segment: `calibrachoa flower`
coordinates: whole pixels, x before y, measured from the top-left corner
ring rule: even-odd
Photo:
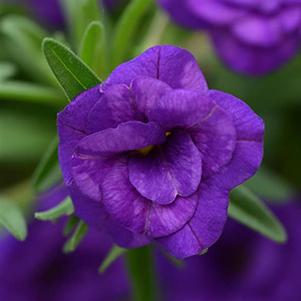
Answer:
[[[210,1],[206,0],[159,0],[160,4],[172,17],[177,22],[183,25],[196,29],[206,29],[212,37],[217,52],[224,62],[232,68],[237,71],[255,75],[262,74],[275,70],[294,56],[299,49],[301,41],[301,2],[297,0],[216,0]]]
[[[59,149],[59,158],[65,182],[73,199],[77,214],[89,224],[107,230],[118,244],[124,247],[136,247],[154,241],[162,245],[176,257],[182,258],[194,255],[211,246],[220,236],[227,217],[228,197],[229,191],[253,175],[259,167],[263,153],[263,122],[245,103],[233,96],[219,91],[209,90],[203,75],[192,55],[183,49],[171,46],[157,46],[150,49],[135,59],[119,66],[103,84],[86,91],[78,96],[58,115]]]
[[[69,255],[63,255],[62,250],[65,239],[62,234],[64,225],[61,221],[55,224],[33,221],[29,224],[29,235],[26,241],[22,243],[15,240],[10,236],[0,239],[0,300],[5,301],[64,301],[68,300],[77,301],[87,300],[92,301],[113,301],[124,300],[129,294],[128,285],[125,272],[121,261],[116,262],[102,276],[97,272],[97,268],[107,254],[111,246],[108,239],[102,234],[92,229],[75,252]],[[65,188],[56,188],[42,198],[39,205],[42,210],[55,205],[66,197],[67,193]]]
[[[301,204],[297,202],[292,202],[288,204],[275,206],[274,210],[285,226],[288,232],[288,242],[283,245],[277,244],[234,222],[228,221],[223,236],[217,244],[215,248],[210,250],[206,255],[192,258],[186,261],[186,266],[179,270],[160,258],[160,269],[161,281],[165,294],[165,300],[180,301],[205,301],[209,300],[220,301],[281,301],[285,300],[296,301],[301,300],[300,281],[300,274],[301,264],[300,260],[301,244],[300,238],[301,234],[300,220],[301,212]]]

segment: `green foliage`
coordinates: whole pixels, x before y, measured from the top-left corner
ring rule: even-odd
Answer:
[[[71,199],[72,198],[68,197],[67,198],[56,206],[48,210],[43,212],[39,212],[35,213],[35,218],[39,220],[46,221],[52,221],[57,219],[63,216],[69,215],[73,214],[74,210],[73,204]]]
[[[84,34],[87,27],[92,21],[100,21],[100,8],[98,5],[98,0],[62,0],[63,7],[68,21],[69,29],[73,42],[73,43],[78,51],[79,46]]]
[[[73,234],[70,239],[66,242],[63,248],[64,253],[70,253],[74,251],[78,246],[87,233],[88,229],[88,227],[83,221],[79,221],[78,225],[77,225],[75,230]]]
[[[58,141],[56,137],[48,148],[38,165],[34,173],[33,178],[33,186],[37,192],[41,192],[45,191],[49,189],[55,185],[59,183],[62,177],[58,161]]]
[[[113,246],[104,260],[99,268],[99,272],[102,273],[104,273],[110,266],[110,265],[114,262],[127,251],[126,249],[119,247],[115,245],[116,246]]]
[[[25,218],[23,215],[22,211],[20,209],[17,204],[16,204],[11,200],[4,197],[0,196],[0,225],[1,225],[12,235],[18,240],[22,241],[26,239],[27,233],[27,228]]]
[[[44,58],[41,52],[41,43],[46,34],[44,30],[36,24],[25,17],[12,15],[4,18],[3,19],[0,24],[0,31],[6,36],[5,43],[10,55],[14,57],[15,61],[19,63],[22,68],[26,71],[27,75],[36,81],[52,85],[55,84],[54,78],[48,69]]]
[[[42,104],[43,103],[48,104],[52,106],[59,107],[63,104],[64,96],[60,92],[53,88],[46,86],[39,85],[32,83],[17,81],[0,81],[0,99],[7,101],[7,100],[18,101],[36,103]]]
[[[229,216],[239,222],[254,230],[271,239],[279,243],[284,243],[287,239],[287,235],[285,229],[277,218],[264,204],[261,200],[248,189],[246,187],[240,186],[231,193],[231,200],[229,208]]]
[[[95,86],[100,83],[100,80],[90,68],[76,55],[69,49],[61,43],[51,38],[46,38],[43,42],[42,47],[44,54],[51,69],[65,93],[68,99],[71,100],[83,91]]]
[[[113,48],[113,67],[116,67],[126,59],[128,59],[129,51],[132,47],[133,40],[137,32],[140,28],[140,23],[141,19],[145,16],[146,12],[151,8],[153,4],[153,0],[132,0],[128,6],[127,6],[119,20],[116,26],[113,38],[112,46]]]
[[[107,49],[107,44],[105,35],[105,31],[103,26],[100,22],[92,21],[87,27],[83,36],[81,44],[79,53],[81,58],[88,66],[94,70],[96,74],[101,75],[103,78],[108,72],[108,61],[106,47]]]

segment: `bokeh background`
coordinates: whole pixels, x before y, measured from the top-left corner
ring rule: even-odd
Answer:
[[[51,36],[72,45],[73,36],[61,6],[56,0],[1,1],[0,6],[0,202],[13,202],[19,206],[26,216],[29,224],[29,236],[25,242],[18,242],[2,229],[0,235],[0,300],[13,301],[47,301],[84,300],[91,301],[130,300],[131,283],[122,259],[117,260],[105,273],[98,275],[97,268],[112,245],[104,233],[102,238],[90,231],[77,251],[67,256],[61,252],[65,239],[62,234],[63,224],[61,220],[55,224],[33,221],[33,211],[37,208],[48,208],[62,200],[66,194],[63,186],[41,188],[44,192],[34,190],[32,185],[39,163],[56,135],[56,114],[66,105],[66,101],[44,60],[40,46],[43,38]],[[224,235],[206,254],[181,262],[175,262],[160,250],[155,248],[154,268],[158,290],[157,299],[177,301],[218,301],[222,300],[241,301],[296,301],[301,300],[301,179],[300,175],[301,165],[301,51],[282,67],[260,76],[252,76],[236,73],[222,63],[215,51],[210,38],[205,31],[186,29],[174,23],[155,1],[140,22],[141,35],[136,35],[131,48],[124,56],[128,60],[153,44],[175,44],[188,49],[195,55],[211,87],[231,93],[245,100],[266,122],[265,147],[265,157],[262,170],[247,185],[261,197],[282,221],[288,232],[288,243],[281,245],[277,244],[231,220],[227,223]],[[105,4],[107,22],[113,27],[127,5],[126,1],[114,2]]]

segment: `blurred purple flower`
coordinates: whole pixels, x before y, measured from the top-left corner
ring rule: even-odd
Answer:
[[[207,84],[193,56],[185,50],[171,46],[157,46],[150,49],[135,59],[119,66],[103,84],[86,91],[77,97],[58,115],[59,149],[59,158],[65,181],[73,199],[77,215],[93,226],[108,230],[116,243],[124,247],[137,247],[153,241],[160,243],[173,255],[180,258],[192,256],[211,246],[220,236],[227,217],[228,197],[229,191],[249,178],[255,173],[261,163],[263,152],[263,122],[245,103],[231,95],[218,91],[208,90]]]
[[[29,236],[24,243],[17,242],[11,237],[1,238],[0,243],[0,300],[11,301],[63,301],[67,300],[78,301],[86,300],[93,301],[111,301],[124,300],[128,293],[128,285],[122,264],[119,260],[104,274],[98,275],[97,268],[110,248],[110,242],[99,232],[90,231],[77,250],[70,255],[64,255],[61,250],[65,239],[62,235],[63,223],[52,224],[43,222],[33,221],[29,227]],[[62,201],[67,194],[66,188],[57,188],[42,198],[40,209],[47,209]]]
[[[178,270],[165,260],[160,259],[160,273],[166,298],[163,300],[182,301],[255,301],[281,301],[285,300],[296,301],[301,300],[300,279],[301,263],[300,259],[301,247],[301,203],[292,203],[275,207],[275,212],[287,229],[289,239],[287,244],[279,245],[232,221],[227,222],[223,236],[213,249],[203,256],[192,258],[186,261],[186,266]]]
[[[299,49],[301,41],[301,2],[297,0],[216,0],[210,1],[206,0],[159,0],[160,4],[172,17],[178,23],[194,29],[206,29],[212,37],[218,53],[222,60],[233,69],[237,71],[253,75],[260,75],[274,70],[278,68],[294,56]]]

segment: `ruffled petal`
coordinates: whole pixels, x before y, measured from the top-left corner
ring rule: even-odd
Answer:
[[[186,132],[178,131],[169,136],[166,143],[162,148],[155,150],[146,157],[134,157],[130,159],[129,166],[129,175],[130,181],[134,187],[138,190],[140,194],[156,203],[164,205],[172,203],[178,195],[186,197],[194,193],[198,189],[202,174],[202,163],[201,154],[193,143],[190,136]]]
[[[281,42],[282,38],[282,32],[281,27],[279,23],[276,18],[269,18],[257,16],[250,16],[246,18],[243,18],[239,21],[235,23],[232,28],[232,31],[235,37],[242,42],[247,44],[250,46],[271,47],[275,46]]]
[[[155,122],[160,125],[167,130],[177,127],[191,127],[197,124],[209,114],[213,106],[213,102],[206,94],[202,94],[194,91],[182,90],[173,90],[157,100],[149,110],[147,114],[149,120]]]
[[[97,132],[109,128],[115,128],[121,123],[133,120],[139,119],[133,107],[133,96],[128,86],[122,85],[114,85],[106,89],[101,98],[92,108],[89,114],[88,119],[88,127],[90,132]]]
[[[59,159],[62,171],[65,181],[67,185],[71,182],[71,161],[72,155],[78,142],[89,133],[87,126],[88,115],[91,109],[96,102],[100,99],[101,95],[99,92],[99,86],[96,87],[84,92],[75,98],[63,111],[58,114],[57,122],[58,126],[58,133],[60,142],[59,145]]]
[[[110,128],[90,135],[81,140],[76,149],[77,156],[84,157],[89,156],[95,157],[119,153],[144,148],[151,145],[161,144],[165,141],[165,137],[164,133],[160,127],[154,123],[143,123],[139,121],[131,121],[120,124],[116,129]]]
[[[79,191],[75,185],[71,185],[69,189],[73,202],[75,206],[75,211],[76,215],[82,219],[90,226],[98,229],[103,232],[104,228],[108,234],[111,236],[113,241],[117,244],[123,247],[128,248],[133,248],[140,247],[149,243],[149,239],[144,235],[143,235],[129,231],[123,227],[111,217],[105,209],[102,202],[96,202],[90,199],[84,195]]]
[[[195,127],[190,130],[191,135],[194,143],[201,153],[202,154],[203,170],[203,178],[206,178],[214,174],[223,166],[227,164],[231,160],[236,144],[236,130],[231,116],[230,116],[223,110],[219,106],[215,106],[212,110],[208,117]]]
[[[72,159],[72,176],[73,180],[80,191],[84,195],[90,198],[95,201],[101,201],[102,197],[101,185],[106,174],[114,163],[116,159],[110,158],[91,158],[87,156],[82,156],[75,154]]]
[[[142,197],[131,184],[128,179],[128,170],[126,162],[119,162],[113,166],[111,170],[107,175],[103,183],[103,202],[108,212],[119,222],[126,228],[133,232],[143,234],[151,238],[169,235],[170,234],[180,229],[193,215],[197,204],[197,198],[193,196],[186,199],[178,198],[172,205],[166,206],[161,206],[153,203]]]
[[[213,245],[219,238],[223,230],[227,217],[227,211],[229,199],[227,190],[219,187],[218,183],[213,179],[201,184],[199,191],[200,192],[197,210],[191,220],[179,231],[167,237],[161,238],[158,241],[165,249],[176,257],[181,259],[199,254],[205,249]]]
[[[135,106],[139,112],[143,113],[145,116],[158,100],[164,95],[173,90],[170,86],[163,82],[159,80],[153,78],[147,77],[149,78],[141,78],[137,79],[132,82],[131,90],[135,96]]]
[[[194,15],[204,22],[214,26],[223,26],[228,25],[232,23],[236,20],[243,17],[246,13],[245,11],[237,7],[229,5],[220,1],[213,1],[209,0],[205,1],[193,0],[187,0],[191,11],[194,12]]]
[[[224,188],[231,189],[239,185],[255,174],[261,163],[263,155],[264,124],[261,118],[252,111],[250,107],[235,97],[225,93],[217,91],[211,91],[210,94],[219,106],[221,106],[226,112],[232,116],[236,128],[237,136],[237,141],[235,150],[231,161],[218,172],[214,177]]]
[[[206,81],[194,57],[187,50],[172,46],[156,46],[149,49],[135,59],[121,65],[115,69],[105,83],[106,85],[119,84],[127,84],[129,87],[132,81],[140,77],[149,77],[161,80],[175,89],[190,89],[204,91],[208,90]]]

